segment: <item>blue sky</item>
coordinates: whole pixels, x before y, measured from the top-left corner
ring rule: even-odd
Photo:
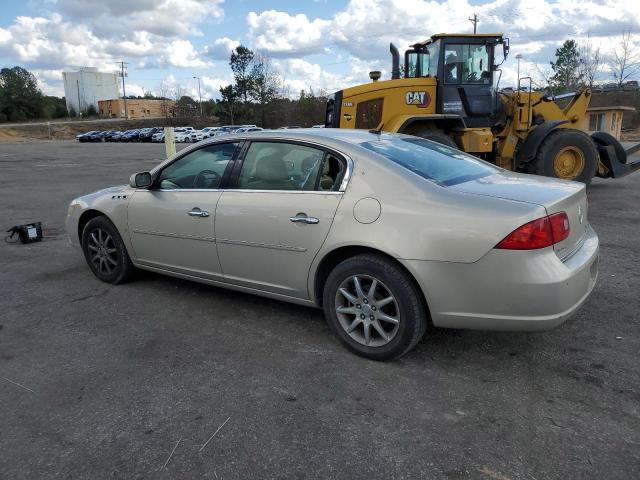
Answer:
[[[443,31],[469,33],[473,28],[467,17],[479,13],[479,32],[503,32],[512,39],[512,55],[504,65],[503,86],[515,82],[515,53],[523,55],[521,71],[542,80],[557,47],[569,37],[584,41],[589,35],[593,48],[600,48],[603,58],[610,59],[616,38],[625,31],[631,31],[633,49],[638,46],[640,3],[627,0],[496,0],[280,0],[268,1],[246,0],[3,0],[0,12],[0,62],[2,66],[21,65],[35,73],[43,90],[48,94],[63,95],[61,71],[91,66],[107,71],[115,70],[120,59],[128,62],[127,93],[140,94],[144,91],[198,94],[196,76],[201,77],[204,97],[216,97],[220,87],[233,81],[227,60],[231,49],[241,43],[270,58],[279,76],[282,95],[297,96],[302,88],[331,91],[367,81],[369,70],[381,70],[388,79],[390,67],[388,45],[391,40],[402,50],[411,43]],[[606,62],[600,67],[599,78],[604,81],[612,75]]]

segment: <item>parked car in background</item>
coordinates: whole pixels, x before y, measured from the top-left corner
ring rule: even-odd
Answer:
[[[220,128],[218,127],[205,127],[201,130],[203,134],[204,139],[205,138],[209,138],[215,135],[213,134]]]
[[[325,125],[323,124],[316,124],[318,125],[313,125],[312,128],[325,128]]]
[[[77,135],[76,138],[79,142],[86,142],[90,141],[90,137],[95,134],[99,133],[99,131],[90,131]]]
[[[105,137],[105,141],[108,142],[113,142],[118,141],[123,132],[119,131],[113,131],[112,133]]]
[[[162,128],[158,127],[154,127],[150,128],[144,129],[139,133],[139,141],[144,142],[151,142],[152,136],[162,130]]]
[[[162,130],[152,135],[151,141],[154,142],[164,142],[165,136],[164,129],[162,129]]]
[[[244,133],[257,131],[261,131],[264,130],[260,127],[242,127],[238,129],[233,133]]]
[[[300,126],[282,126],[277,129],[296,129],[303,128]]]
[[[306,129],[284,132],[260,132],[226,136],[187,148],[150,171],[133,174],[129,185],[113,187],[78,198],[69,205],[65,228],[73,244],[81,248],[90,269],[100,280],[114,284],[125,282],[139,268],[323,309],[326,320],[340,341],[355,353],[378,361],[400,357],[416,345],[431,323],[437,327],[522,331],[553,329],[575,313],[590,295],[597,279],[599,242],[587,219],[586,185],[575,182],[516,173],[497,167],[458,150],[422,138],[362,130]],[[213,317],[211,331],[221,327]],[[238,175],[224,175],[232,167]]]
[[[125,142],[133,142],[138,140],[139,130],[137,129],[133,129],[127,131],[121,136],[120,141]]]

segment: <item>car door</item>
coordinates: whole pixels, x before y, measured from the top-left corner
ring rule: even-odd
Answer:
[[[204,147],[190,152],[170,164],[157,174],[152,189],[136,189],[128,208],[128,221],[129,233],[137,262],[144,265],[207,278],[222,280],[222,274],[216,250],[214,224],[214,213],[222,192],[221,187],[225,172],[230,171],[234,153],[238,146],[238,142],[229,142]]]
[[[313,145],[281,141],[255,141],[245,146],[242,162],[237,162],[233,174],[233,184],[221,194],[216,213],[215,225],[219,257],[226,282],[299,298],[308,298],[307,280],[311,263],[326,238],[342,195],[341,188],[347,171],[348,159]]]

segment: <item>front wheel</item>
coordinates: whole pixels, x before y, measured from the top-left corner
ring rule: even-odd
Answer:
[[[123,241],[116,228],[110,220],[104,216],[99,216],[90,220],[83,229],[82,238],[82,248],[87,262],[92,271],[97,278],[107,283],[118,284],[126,281],[133,275],[134,267],[130,259]]]
[[[347,259],[334,268],[326,282],[323,295],[323,304],[326,319],[334,332],[345,346],[358,355],[375,360],[389,360],[401,357],[416,345],[426,330],[428,313],[422,295],[414,281],[397,263],[380,255],[364,254]]]
[[[597,171],[598,154],[595,144],[588,135],[581,131],[573,129],[560,128],[549,133],[542,143],[535,158],[531,163],[529,170],[530,173],[580,182],[589,184]]]

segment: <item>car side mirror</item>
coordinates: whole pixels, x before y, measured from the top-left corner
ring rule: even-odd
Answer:
[[[149,188],[152,184],[152,177],[150,172],[142,172],[133,174],[130,178],[130,186],[134,188]]]

